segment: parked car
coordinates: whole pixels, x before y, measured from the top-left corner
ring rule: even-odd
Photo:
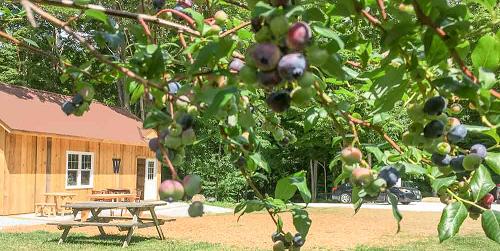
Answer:
[[[389,188],[389,191],[398,197],[398,202],[405,205],[422,200],[421,192],[416,187],[412,187],[408,186],[409,187],[393,187]],[[332,192],[331,199],[338,202],[345,203],[352,203],[352,187],[350,183],[345,183],[337,187],[332,188]],[[387,192],[381,192],[378,197],[374,202],[381,203],[389,203],[388,194]]]

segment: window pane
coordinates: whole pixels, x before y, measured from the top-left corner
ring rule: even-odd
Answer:
[[[82,169],[85,170],[90,170],[91,168],[91,164],[92,158],[91,160],[91,155],[82,155]]]
[[[68,171],[67,176],[67,185],[70,186],[76,186],[77,184],[77,179],[78,171]]]
[[[81,171],[81,185],[83,186],[90,185],[90,171]]]
[[[78,155],[76,154],[68,154],[68,169],[78,169]]]

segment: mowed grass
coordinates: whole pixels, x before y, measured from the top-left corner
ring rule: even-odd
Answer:
[[[103,250],[107,251],[116,250],[124,251],[121,247],[123,236],[108,236],[104,238],[97,236],[88,236],[81,234],[73,234],[68,237],[65,243],[58,245],[59,234],[42,231],[35,231],[28,233],[4,233],[0,232],[0,250],[28,250],[32,251],[37,250],[63,251],[84,250]],[[354,251],[401,251],[454,250],[500,250],[500,245],[482,236],[475,235],[473,236],[458,236],[441,244],[438,242],[437,237],[431,237],[417,241],[397,246],[376,247],[364,246],[355,247]],[[255,249],[245,249],[201,242],[193,242],[174,240],[169,240],[161,241],[155,238],[147,238],[136,235],[130,245],[126,250],[137,250],[141,251],[162,250],[188,251],[192,250],[225,251],[248,250],[257,250]],[[319,250],[332,250],[328,247],[323,247]]]
[[[121,247],[124,236],[111,235],[103,238],[96,236],[88,236],[81,234],[74,233],[69,235],[64,244],[58,245],[60,234],[43,231],[36,231],[28,233],[4,233],[0,232],[0,250],[28,250],[32,251],[37,250],[57,251],[92,250],[106,251],[119,250],[149,251],[154,250],[173,250],[178,251],[205,250],[214,251],[219,250],[228,251],[243,250],[238,248],[200,242],[194,243],[186,241],[170,240],[166,240],[162,241],[156,238],[149,238],[138,236],[134,236],[128,248],[124,249]]]
[[[484,236],[478,235],[474,235],[470,236],[456,236],[440,244],[437,237],[431,237],[417,241],[398,246],[377,247],[359,246],[353,250],[360,251],[421,251],[434,250],[444,251],[461,250],[459,251],[468,250],[466,251],[478,250],[476,251],[482,250],[487,251],[500,250],[500,245]]]

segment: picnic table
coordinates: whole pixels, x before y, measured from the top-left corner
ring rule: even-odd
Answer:
[[[72,200],[76,195],[77,194],[62,192],[46,192],[48,193],[44,193],[45,199],[45,203],[50,203],[48,202],[53,201],[54,204],[55,202],[56,212],[62,214],[63,216],[66,211],[64,210],[63,205],[67,202]]]
[[[165,220],[157,218],[154,208],[158,206],[166,205],[167,203],[163,201],[149,201],[147,202],[83,202],[67,204],[65,207],[70,208],[73,212],[73,220],[47,223],[50,225],[56,225],[63,232],[59,240],[59,244],[64,242],[71,228],[76,227],[97,227],[102,237],[106,235],[103,227],[116,227],[121,231],[129,231],[123,242],[123,247],[127,247],[135,230],[138,228],[155,227],[161,240],[165,240],[165,237],[160,226],[164,224]],[[99,216],[99,215],[103,210],[125,208],[131,213],[132,217]],[[93,217],[86,221],[75,219],[78,213],[86,210],[90,211]],[[151,215],[151,218],[140,217],[140,213],[144,211],[149,211]]]
[[[123,201],[133,202],[135,200],[136,196],[136,194],[128,193],[115,193],[113,194],[95,194],[89,195],[90,200],[93,201],[112,201],[116,202]]]

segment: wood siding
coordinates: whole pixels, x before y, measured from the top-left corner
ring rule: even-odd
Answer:
[[[27,213],[34,212],[34,203],[42,201],[44,192],[68,192],[77,194],[76,201],[86,201],[93,190],[100,190],[108,188],[128,188],[132,190],[136,188],[137,158],[154,158],[154,154],[145,146],[136,146],[61,138],[49,138],[45,136],[37,136],[18,134],[9,134],[0,128],[0,189],[0,210],[0,215]],[[93,189],[65,189],[66,175],[66,151],[94,152]],[[112,158],[121,158],[120,174],[113,174]],[[158,184],[160,183],[160,168],[158,168],[157,176]],[[50,166],[47,166],[47,159],[50,155]],[[47,143],[51,140],[50,151]]]

